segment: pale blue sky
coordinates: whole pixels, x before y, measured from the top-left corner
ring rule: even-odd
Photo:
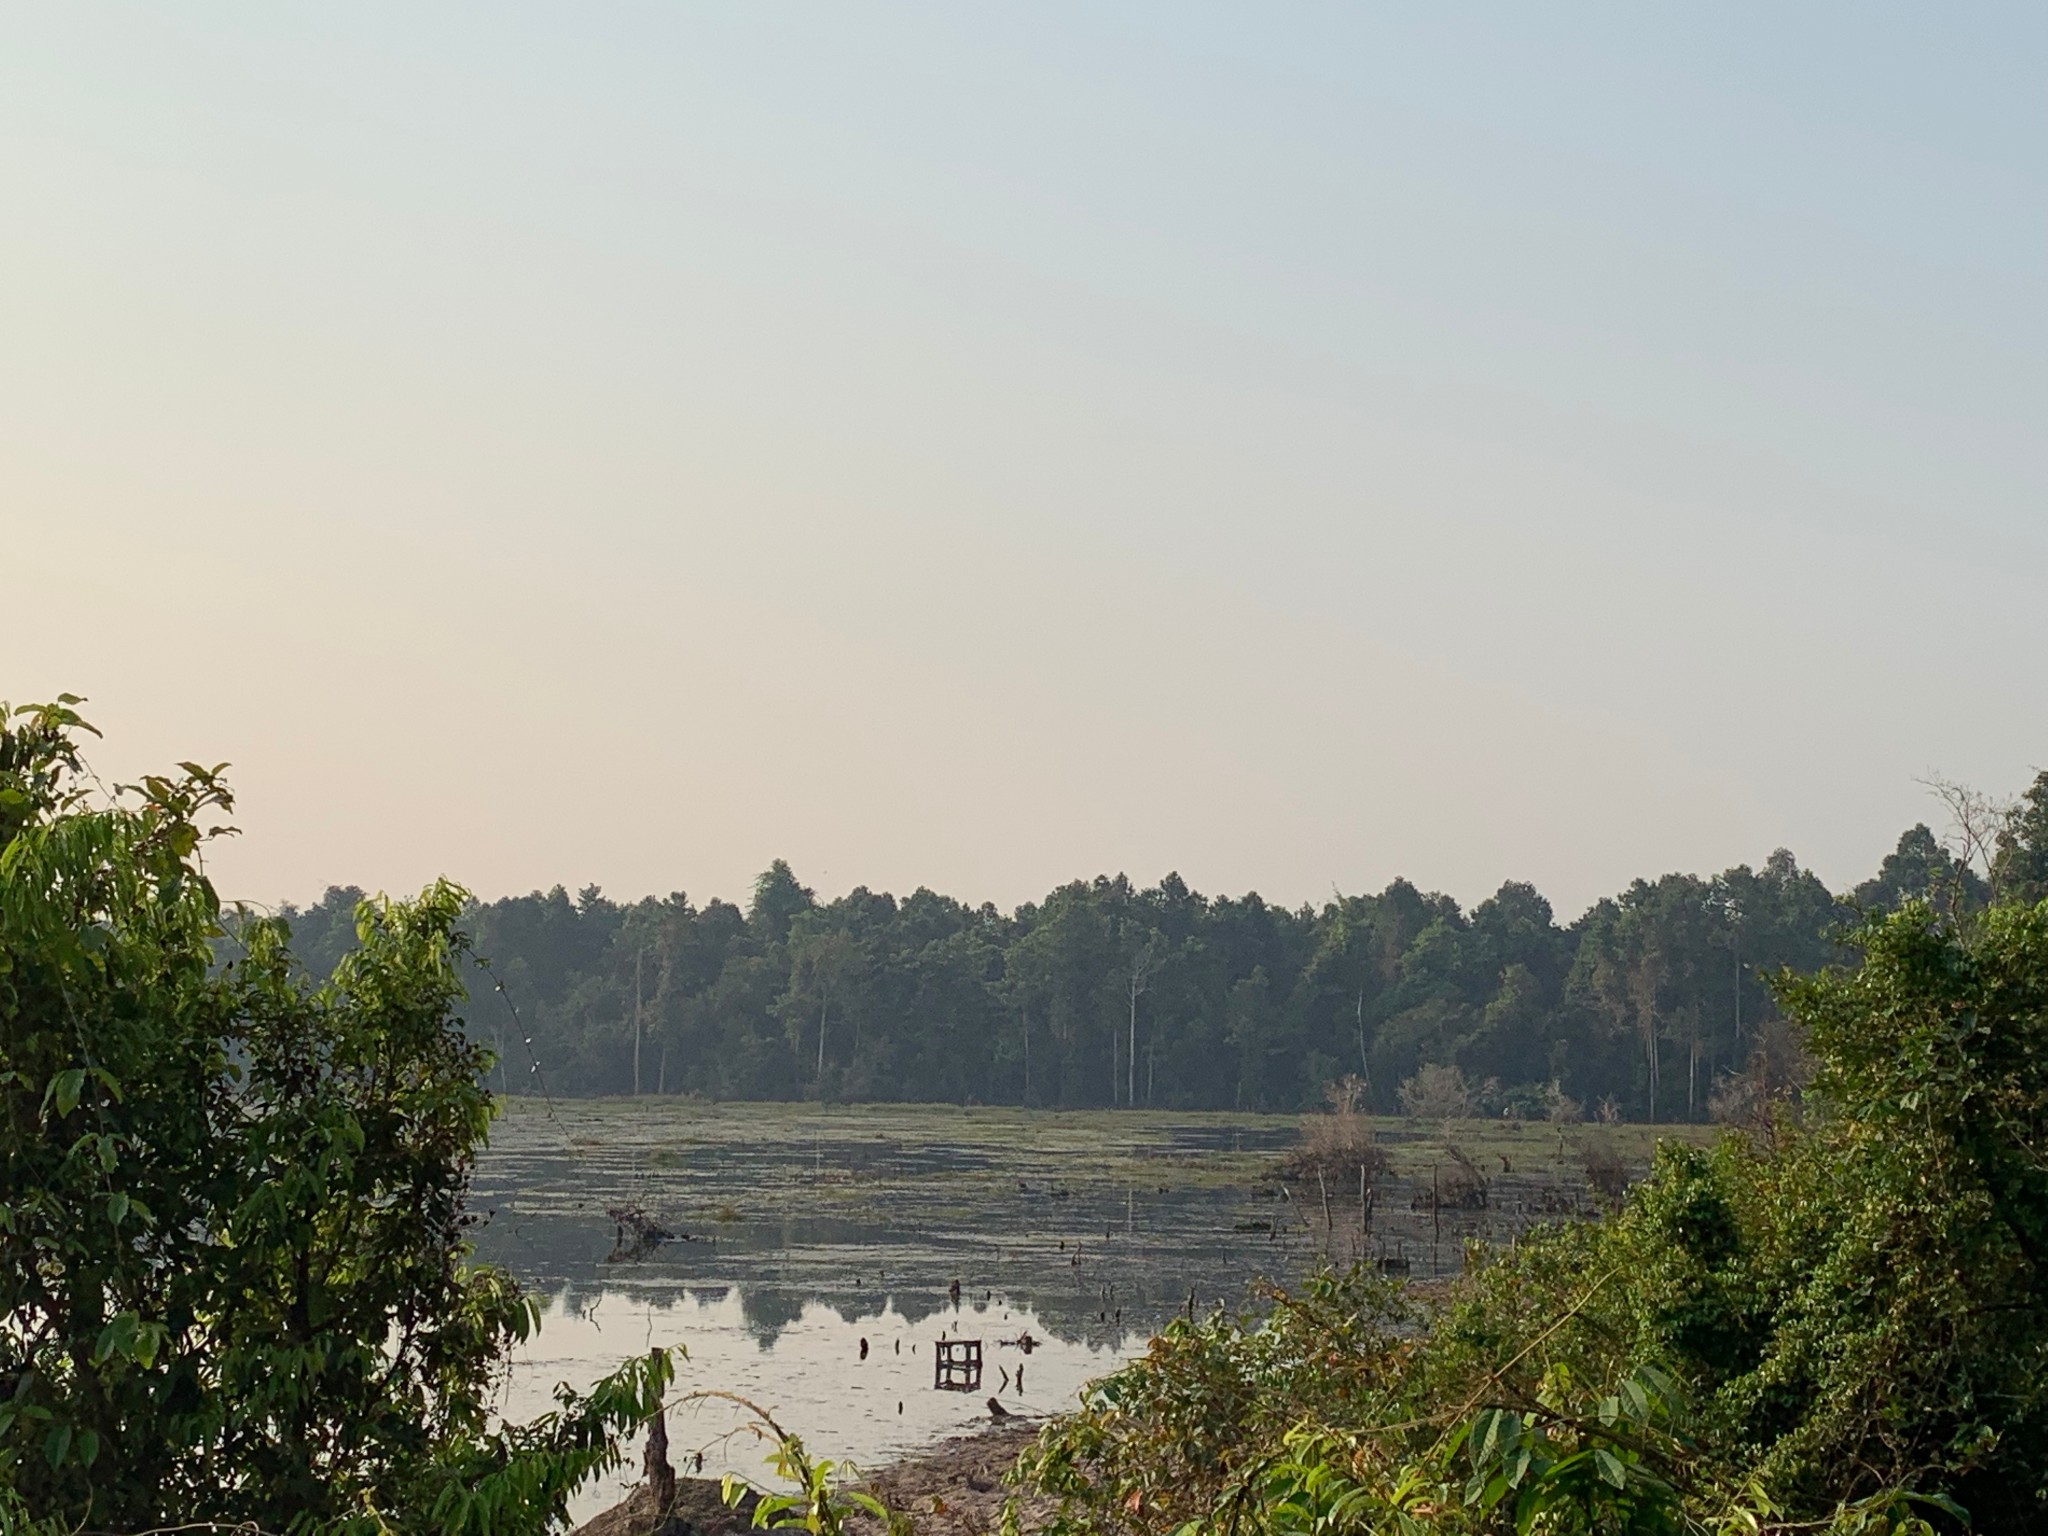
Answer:
[[[0,697],[89,693],[117,773],[189,755],[233,760],[247,836],[218,861],[231,895],[306,899],[330,880],[401,889],[445,871],[489,895],[553,882],[734,896],[775,855],[824,889],[931,886],[1007,904],[1100,869],[1299,901],[1407,876],[1471,900],[1507,877],[1533,878],[1567,913],[1637,874],[1756,861],[1786,843],[1835,884],[1861,878],[1928,803],[1914,776],[1933,770],[2010,791],[2048,757],[2048,12],[2038,7],[1202,6],[22,6],[0,20]]]

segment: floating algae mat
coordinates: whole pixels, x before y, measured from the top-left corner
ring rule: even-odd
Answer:
[[[1416,1277],[1457,1270],[1465,1237],[1506,1237],[1532,1206],[1548,1216],[1580,1208],[1581,1194],[1516,1197],[1505,1185],[1492,1213],[1416,1211],[1431,1182],[1427,1149],[1393,1145],[1394,1171],[1376,1189],[1372,1235],[1361,1232],[1356,1193],[1279,1186],[1269,1175],[1300,1129],[1296,1117],[902,1106],[707,1105],[672,1099],[510,1103],[475,1178],[480,1256],[509,1268],[546,1300],[541,1334],[517,1360],[504,1411],[516,1418],[547,1408],[555,1382],[582,1386],[656,1343],[686,1348],[676,1393],[712,1388],[751,1397],[818,1453],[871,1467],[988,1420],[990,1396],[1016,1414],[1065,1410],[1081,1386],[1132,1355],[1175,1312],[1246,1304],[1257,1281],[1294,1282],[1322,1257],[1382,1259]],[[676,1413],[671,1440],[684,1456],[704,1451],[704,1472],[763,1476],[764,1444],[741,1432],[733,1411],[709,1404]],[[967,1391],[934,1388],[934,1352],[955,1338],[984,1343],[980,1383]],[[635,1462],[578,1498],[579,1516],[607,1506],[635,1476]],[[1512,1154],[1526,1162],[1553,1132],[1530,1126]]]

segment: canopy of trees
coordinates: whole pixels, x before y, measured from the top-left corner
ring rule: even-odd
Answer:
[[[1399,879],[1378,894],[1339,897],[1316,909],[1199,895],[1174,874],[1144,889],[1122,876],[1072,883],[1009,913],[919,890],[904,899],[862,888],[821,903],[781,860],[760,876],[747,908],[677,895],[620,905],[594,887],[504,899],[472,908],[466,922],[490,972],[471,978],[470,1027],[502,1055],[502,1089],[572,1094],[691,1093],[718,1098],[968,1101],[1034,1105],[1290,1110],[1319,1102],[1328,1083],[1353,1072],[1368,1082],[1372,1108],[1395,1111],[1400,1085],[1425,1065],[1457,1066],[1480,1113],[1542,1115],[1566,1100],[1636,1120],[1706,1119],[1717,1086],[1752,1058],[1775,1017],[1769,977],[1848,958],[1838,939],[1859,917],[1918,897],[1944,907],[1981,908],[1994,880],[2017,892],[2048,882],[2048,774],[1986,834],[1977,860],[1951,853],[1925,825],[1908,830],[1872,880],[1837,896],[1781,849],[1759,868],[1640,881],[1564,926],[1534,887],[1513,881],[1470,909]],[[306,911],[287,910],[297,953],[319,974],[351,945],[358,889],[336,888]]]

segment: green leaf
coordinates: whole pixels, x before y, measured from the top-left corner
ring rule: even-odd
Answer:
[[[1631,1418],[1639,1422],[1646,1421],[1649,1416],[1649,1405],[1641,1383],[1632,1376],[1623,1379],[1618,1390]]]
[[[1656,1366],[1645,1364],[1637,1369],[1636,1375],[1666,1408],[1678,1406],[1682,1399],[1676,1381],[1669,1373]]]
[[[83,1068],[71,1068],[60,1073],[53,1081],[52,1094],[58,1116],[62,1117],[70,1114],[76,1106],[81,1096],[86,1074]]]
[[[1533,1451],[1529,1441],[1525,1439],[1504,1462],[1503,1474],[1509,1486],[1519,1487],[1529,1471],[1533,1458]]]
[[[107,1196],[106,1205],[107,1216],[111,1224],[118,1226],[128,1213],[130,1202],[129,1196],[123,1192],[116,1192]]]
[[[1608,1448],[1601,1446],[1594,1449],[1594,1461],[1601,1477],[1619,1491],[1625,1489],[1627,1481],[1626,1468],[1619,1458]]]
[[[92,1357],[94,1364],[102,1363],[117,1353],[125,1355],[132,1346],[139,1320],[137,1314],[132,1311],[124,1311],[113,1318],[103,1327],[95,1346]]]

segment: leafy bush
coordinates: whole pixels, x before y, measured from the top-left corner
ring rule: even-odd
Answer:
[[[1359,1275],[1323,1277],[1260,1316],[1174,1324],[1143,1359],[1093,1388],[1080,1416],[1045,1431],[1019,1473],[1060,1500],[1068,1527],[1114,1530],[1401,1531],[1927,1530],[1959,1527],[1966,1508],[1979,1532],[2033,1532],[2048,1516],[2048,1018],[2048,907],[1999,906],[1963,922],[1914,905],[1861,931],[1862,966],[1779,983],[1782,1004],[1803,1029],[1816,1067],[1803,1119],[1703,1150],[1668,1144],[1613,1217],[1538,1230],[1507,1251],[1472,1250],[1466,1277],[1427,1303]]]
[[[68,700],[0,715],[0,1348],[0,1527],[33,1516],[106,1531],[215,1520],[297,1532],[520,1532],[547,1529],[583,1476],[617,1458],[617,1435],[651,1411],[672,1371],[659,1351],[530,1425],[493,1427],[490,1405],[509,1347],[534,1328],[537,1312],[505,1274],[469,1263],[463,1198],[492,1107],[481,1080],[489,1059],[456,1025],[463,892],[439,883],[412,902],[366,902],[357,913],[358,946],[317,989],[293,968],[281,923],[242,923],[240,959],[216,964],[221,912],[200,855],[232,801],[217,772],[193,764],[110,796],[88,796],[76,743],[85,726]]]

